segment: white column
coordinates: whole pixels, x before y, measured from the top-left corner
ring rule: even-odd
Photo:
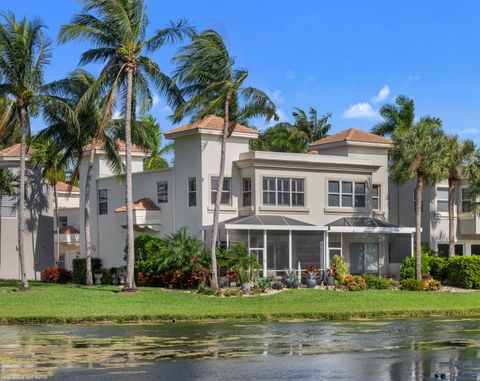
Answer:
[[[329,235],[328,231],[324,231],[324,266],[326,270],[329,266],[330,259],[329,256]]]
[[[411,233],[411,256],[414,257],[414,251],[415,253],[414,246],[414,233]]]
[[[266,277],[267,277],[267,232],[268,231],[264,230],[264,241],[263,260],[263,276]]]
[[[229,230],[227,229],[225,229],[226,233],[226,247],[229,248]]]
[[[292,260],[292,232],[293,231],[289,230],[289,269],[290,271],[293,267]]]

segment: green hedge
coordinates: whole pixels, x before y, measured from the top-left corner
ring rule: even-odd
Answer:
[[[73,282],[77,284],[86,284],[86,258],[77,258],[73,260],[73,269],[72,274]],[[91,258],[92,272],[92,278],[95,273],[100,271],[102,267],[102,260],[99,258]]]
[[[416,279],[416,269],[415,271],[416,258],[411,256],[407,256],[404,261],[400,268],[400,275],[401,279]],[[428,248],[422,247],[422,261],[421,268],[422,274],[430,274],[430,252]]]
[[[475,256],[457,256],[448,259],[445,266],[445,273],[448,284],[453,286],[471,289],[480,289],[480,256],[473,255]]]

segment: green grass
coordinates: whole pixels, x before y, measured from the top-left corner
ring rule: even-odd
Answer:
[[[275,295],[226,298],[218,298],[189,293],[171,291],[155,288],[141,288],[138,293],[128,294],[118,293],[118,288],[111,286],[95,286],[90,288],[85,286],[32,283],[30,292],[18,292],[18,283],[12,282],[0,281],[0,323],[71,323],[95,321],[111,321],[115,322],[164,320],[174,318],[178,320],[219,319],[330,319],[381,318],[435,316],[480,316],[480,292],[462,293],[433,292],[385,291],[339,292],[306,289],[290,290]]]

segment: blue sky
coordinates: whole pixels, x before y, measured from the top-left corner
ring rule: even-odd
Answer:
[[[428,114],[441,117],[446,131],[480,142],[480,23],[480,2],[471,0],[459,2],[438,0],[434,1],[329,1],[299,0],[295,1],[265,0],[222,1],[218,0],[146,0],[151,24],[150,31],[165,26],[168,21],[185,17],[199,29],[213,28],[223,35],[238,65],[249,70],[248,84],[267,91],[276,103],[282,120],[289,120],[293,105],[303,108],[316,107],[320,113],[332,112],[333,132],[352,127],[370,129],[378,120],[377,110],[381,104],[392,101],[396,95],[403,94],[415,98],[418,116]],[[55,41],[60,26],[69,21],[74,13],[80,10],[81,4],[74,0],[1,0],[0,10],[13,12],[18,16],[39,16],[48,27],[47,33]],[[80,54],[86,48],[86,44],[71,43],[61,46],[55,45],[52,64],[47,68],[47,80],[59,79],[77,67]],[[170,111],[161,98],[155,105],[152,114],[158,118],[164,131],[171,127],[168,117]],[[153,57],[168,74],[172,68],[170,59],[178,47],[166,47]],[[34,120],[33,129],[43,128],[41,120]],[[261,122],[257,127],[265,128]]]

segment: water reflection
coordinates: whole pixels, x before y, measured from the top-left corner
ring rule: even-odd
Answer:
[[[64,326],[0,326],[0,380],[31,377],[62,379],[98,379],[100,373],[102,379],[155,379],[160,375],[164,378],[207,380],[216,379],[301,379],[398,380],[475,380],[480,372],[480,319],[453,320],[443,319],[426,320],[334,322],[281,322],[260,324],[250,323],[185,323],[150,325],[86,325]]]

